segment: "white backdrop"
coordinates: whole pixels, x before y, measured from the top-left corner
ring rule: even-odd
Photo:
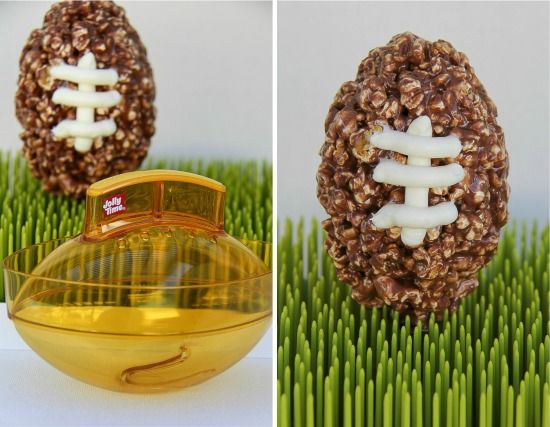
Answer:
[[[188,3],[150,2],[118,2],[125,7],[130,22],[139,33],[148,51],[148,56],[153,68],[157,91],[156,105],[158,110],[157,132],[152,141],[150,153],[156,157],[174,155],[181,157],[236,158],[253,158],[270,159],[272,151],[272,39],[271,4],[267,2]],[[31,30],[42,25],[43,16],[53,2],[0,2],[0,148],[20,149],[21,144],[18,138],[20,126],[15,117],[13,100],[16,88],[20,52]]]
[[[343,82],[355,79],[358,65],[372,48],[386,44],[393,35],[405,31],[411,31],[429,40],[446,39],[468,56],[479,78],[498,107],[499,121],[505,132],[507,148],[510,156],[511,216],[520,219],[538,219],[545,222],[548,217],[549,191],[549,148],[548,66],[549,56],[548,3],[474,2],[440,2],[298,3],[280,2],[278,16],[278,218],[316,215],[319,219],[326,217],[316,198],[316,170],[320,161],[318,152],[324,140],[324,120],[335,93]]]

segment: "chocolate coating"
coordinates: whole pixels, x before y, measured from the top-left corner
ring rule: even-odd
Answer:
[[[432,311],[439,317],[445,309],[455,310],[460,299],[472,292],[478,286],[477,273],[493,256],[497,248],[500,230],[507,221],[509,190],[507,182],[508,160],[502,128],[497,124],[497,110],[464,54],[445,41],[429,42],[409,32],[393,36],[388,45],[372,50],[360,64],[356,80],[342,84],[334,99],[325,122],[325,141],[320,152],[322,159],[317,175],[317,196],[330,217],[322,223],[328,235],[324,246],[334,261],[339,279],[351,285],[353,298],[368,307],[379,307],[386,304],[417,319],[424,319]],[[406,156],[369,145],[364,132],[375,130],[375,123],[385,123],[397,130],[405,132],[412,120],[426,114],[432,122],[434,136],[457,135],[462,145],[462,151],[456,159],[432,159],[432,167],[458,161],[463,167],[466,175],[461,182],[450,187],[429,189],[429,206],[453,200],[460,214],[453,224],[429,229],[422,245],[416,248],[405,247],[400,238],[400,228],[376,229],[371,221],[372,215],[389,202],[404,203],[404,188],[373,181],[373,171],[381,158],[391,158],[405,164]]]
[[[20,136],[23,141],[23,152],[28,161],[33,175],[42,180],[44,190],[79,197],[83,196],[89,185],[103,178],[136,169],[147,154],[151,138],[155,132],[155,108],[153,104],[155,92],[152,70],[148,62],[146,50],[137,33],[128,22],[124,9],[111,2],[63,2],[54,4],[46,15],[42,27],[32,32],[23,49],[20,59],[20,71],[16,96],[16,115],[24,129]],[[50,129],[65,119],[76,119],[76,108],[52,103],[52,95],[58,87],[78,88],[74,83],[51,79],[47,69],[62,62],[76,66],[79,60],[88,50],[94,54],[97,62],[97,68],[113,68],[118,72],[119,80],[113,88],[121,94],[122,100],[116,107],[95,109],[95,121],[110,118],[114,119],[118,130],[112,135],[94,140],[91,150],[85,153],[78,152],[73,148],[74,138],[55,139]],[[97,86],[97,91],[109,90],[108,87]]]

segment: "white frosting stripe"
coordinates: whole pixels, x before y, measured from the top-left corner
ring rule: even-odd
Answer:
[[[80,89],[78,90],[74,90],[66,88],[59,88],[54,93],[52,100],[54,103],[74,107],[101,108],[107,108],[115,106],[120,102],[121,96],[117,91],[99,92],[85,92]]]
[[[76,108],[76,120],[64,120],[52,129],[52,133],[59,138],[74,137],[74,149],[80,152],[86,152],[90,150],[94,138],[108,136],[116,132],[116,124],[112,119],[95,122],[95,108],[109,108],[118,104],[122,96],[115,90],[104,92],[96,92],[96,85],[115,85],[118,80],[118,73],[112,69],[96,69],[96,62],[94,54],[89,52],[80,59],[77,67],[64,64],[54,66],[49,69],[50,76],[57,79],[62,79],[78,84],[78,90],[61,87],[54,92],[52,99],[54,103]]]
[[[95,109],[92,106],[88,107],[76,107],[76,121],[85,124],[92,124],[95,119]],[[74,145],[76,150],[82,152],[86,152],[90,150],[93,141],[91,137],[85,133],[72,133],[75,137],[75,141]],[[96,70],[96,65],[95,56],[90,53],[83,56],[78,63],[78,68],[85,70]],[[94,95],[95,91],[95,84],[91,83],[79,83],[77,95],[86,93],[89,95]],[[62,90],[59,95],[61,95],[64,91]],[[56,99],[54,93],[54,97],[52,100]]]
[[[90,123],[74,120],[64,120],[52,129],[54,135],[59,138],[65,138],[74,135],[85,135],[89,138],[94,138],[112,135],[116,130],[116,125],[113,119],[108,119]]]
[[[387,159],[380,159],[379,163],[374,170],[373,179],[378,182],[401,186],[420,188],[425,187],[440,187],[453,185],[461,181],[464,177],[464,172],[462,167],[456,163],[436,167],[426,166],[404,165],[395,161]]]
[[[410,206],[423,208],[428,206],[429,196],[429,188],[425,187],[419,188],[406,187],[405,192],[405,205]],[[430,120],[426,116],[422,116],[411,123],[406,134],[414,138],[419,137],[431,137],[432,133],[432,128]],[[405,245],[413,247],[422,243],[426,233],[426,228],[413,228],[404,226],[401,230],[401,240]],[[407,159],[407,164],[415,166],[423,166],[427,167],[431,166],[431,159],[426,157],[417,157],[410,154]]]
[[[462,147],[458,137],[451,135],[444,137],[439,137],[435,139],[430,136],[420,136],[407,133],[407,134],[384,127],[383,132],[373,134],[370,138],[370,143],[378,148],[398,152],[408,156],[412,156],[428,158],[444,158],[448,157],[455,158],[460,152]]]
[[[112,69],[87,69],[65,64],[59,64],[61,65],[54,66],[49,69],[49,73],[52,78],[61,80],[65,80],[80,84],[104,85],[107,86],[115,85],[117,82],[119,77],[117,72]]]
[[[457,209],[453,202],[444,202],[434,206],[424,207],[415,207],[402,204],[396,204],[390,203],[384,206],[373,216],[372,221],[377,228],[388,228],[397,226],[402,227],[409,227],[415,229],[426,229],[449,224],[455,221],[458,215]]]
[[[432,138],[432,125],[428,116],[420,116],[411,122],[406,133],[396,131],[385,126],[382,131],[371,136],[369,142],[378,148],[398,152],[408,156],[406,165],[387,159],[381,159],[373,173],[373,179],[378,182],[405,187],[405,204],[389,204],[384,206],[373,216],[372,221],[376,228],[401,227],[401,240],[406,246],[415,247],[422,244],[428,228],[449,224],[455,221],[458,215],[457,209],[452,201],[429,207],[429,188],[434,187],[444,187],[456,184],[464,179],[464,170],[460,164],[454,163],[435,167],[431,167],[431,158],[457,157],[461,150],[460,140],[453,136]]]

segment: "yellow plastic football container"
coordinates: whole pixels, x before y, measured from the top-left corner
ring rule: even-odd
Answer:
[[[153,392],[174,390],[203,381],[223,371],[241,359],[259,340],[270,324],[272,292],[271,245],[261,242],[237,240],[224,232],[224,186],[216,181],[193,174],[173,171],[156,170],[127,173],[98,182],[88,188],[84,233],[75,237],[56,240],[28,247],[12,254],[3,261],[8,312],[19,333],[32,349],[59,370],[87,383],[113,390],[129,392]]]

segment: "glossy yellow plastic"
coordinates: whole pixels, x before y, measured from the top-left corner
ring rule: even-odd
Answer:
[[[132,392],[150,392],[174,390],[203,381],[223,371],[238,361],[255,345],[270,324],[272,290],[271,247],[268,243],[238,240],[224,233],[224,185],[194,174],[162,170],[129,173],[106,179],[91,186],[87,192],[84,234],[31,246],[15,253],[4,259],[4,267],[8,312],[21,336],[38,354],[58,369],[82,381],[112,390]]]

